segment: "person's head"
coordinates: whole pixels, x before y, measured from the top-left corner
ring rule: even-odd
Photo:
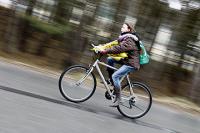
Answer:
[[[133,32],[134,30],[134,26],[133,28],[132,24],[128,23],[124,23],[122,26],[121,31],[121,33],[129,32]]]

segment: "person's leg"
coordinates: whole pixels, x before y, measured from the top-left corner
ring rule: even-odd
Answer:
[[[113,67],[114,67],[115,63],[117,63],[119,62],[114,59],[110,57],[108,57],[107,60],[107,64]],[[108,75],[111,82],[111,84],[113,84],[112,75],[114,72],[114,70],[108,67],[107,66]]]
[[[124,76],[128,74],[130,72],[134,71],[135,69],[135,68],[130,66],[124,65],[121,67],[115,72],[114,73],[112,76],[113,81],[114,85],[114,89],[116,97],[113,105],[111,106],[113,107],[117,107],[119,104],[121,100],[121,94],[120,96],[121,91],[120,93],[121,86],[120,79]]]
[[[116,89],[120,90],[121,86],[120,83],[120,79],[124,76],[128,74],[130,72],[134,71],[135,69],[135,68],[130,66],[124,65],[118,69],[112,76],[112,77],[114,84],[115,89]]]

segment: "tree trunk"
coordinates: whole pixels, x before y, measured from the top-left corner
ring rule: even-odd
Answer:
[[[118,37],[119,33],[120,35],[119,27],[117,23],[120,23],[122,27],[122,23],[123,24],[125,20],[125,16],[126,16],[128,10],[125,10],[124,7],[128,7],[128,3],[130,2],[126,2],[123,0],[118,0],[118,2],[116,8],[116,12],[115,12],[113,20],[114,22],[110,30],[112,32],[111,37],[112,39],[116,38],[116,33]],[[120,12],[123,16],[119,16]]]
[[[37,0],[29,0],[28,7],[26,11],[26,15],[31,16],[33,12],[33,10]]]
[[[29,31],[30,26],[29,28],[29,22],[26,20],[22,20],[20,30],[21,35],[19,43],[19,50],[22,52],[26,52],[27,46],[26,42],[28,37],[29,37],[30,32]],[[27,16],[31,16],[33,12],[34,7],[36,3],[36,0],[29,0],[28,9],[27,7],[26,14]]]
[[[66,24],[67,20],[68,21],[71,14],[70,13],[70,8],[71,8],[70,4],[71,0],[58,0],[57,7],[56,5],[55,15],[53,20],[58,23],[62,24]]]
[[[15,16],[16,11],[15,6],[16,3],[13,2],[12,5],[10,12],[8,18],[9,16],[8,20],[8,24],[5,34],[5,44],[3,49],[4,51],[9,53],[13,51],[13,49],[17,48],[13,45],[17,42],[15,42],[16,40],[16,34],[15,34],[17,25],[16,22],[17,18]]]
[[[49,35],[44,33],[44,36],[42,38],[42,40],[41,40],[36,54],[39,56],[45,56],[45,50],[46,44],[49,44],[49,39],[52,37]]]

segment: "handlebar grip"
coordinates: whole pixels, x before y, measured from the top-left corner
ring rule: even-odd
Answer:
[[[94,47],[95,47],[95,45],[91,43],[91,46]]]

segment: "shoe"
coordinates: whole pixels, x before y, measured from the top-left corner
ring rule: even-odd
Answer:
[[[114,100],[112,105],[109,106],[111,107],[118,107],[121,103],[121,96],[120,92],[115,90],[115,94],[116,96]]]

